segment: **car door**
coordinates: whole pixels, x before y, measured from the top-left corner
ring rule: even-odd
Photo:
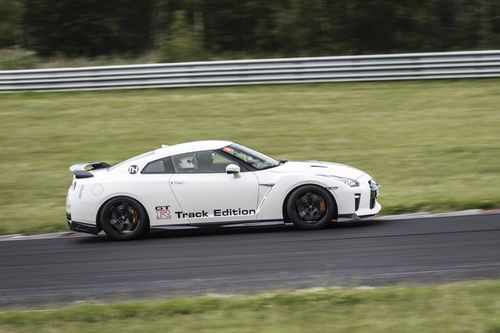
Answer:
[[[258,193],[258,179],[252,172],[242,169],[240,173],[232,174],[226,173],[226,166],[235,162],[214,151],[204,151],[177,155],[172,157],[175,173],[170,179],[170,186],[182,210],[174,211],[175,217],[180,220],[188,220],[192,224],[223,222],[252,221],[256,220]]]
[[[180,207],[171,188],[170,183],[170,179],[175,173],[170,157],[160,159],[150,162],[145,166],[139,174],[135,174],[139,177],[134,176],[132,186],[136,195],[141,198],[141,202],[148,213],[151,227],[158,226],[185,224],[190,222],[183,220],[178,221],[172,212]]]

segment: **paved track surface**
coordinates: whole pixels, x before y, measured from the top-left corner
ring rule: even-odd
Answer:
[[[379,285],[402,282],[444,282],[468,279],[500,278],[500,214],[486,214],[473,216],[363,222],[336,226],[326,230],[303,232],[287,226],[246,229],[221,229],[155,232],[138,241],[120,242],[110,241],[104,236],[97,236],[0,242],[0,307],[4,308],[42,305],[81,300],[104,300],[146,297],[164,297],[210,293],[234,293],[319,286],[354,285]]]

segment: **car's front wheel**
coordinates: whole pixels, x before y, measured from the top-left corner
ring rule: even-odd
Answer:
[[[117,240],[128,240],[137,238],[146,230],[148,221],[147,215],[143,207],[134,199],[126,197],[116,197],[105,203],[101,210],[100,219],[101,227],[110,238]]]
[[[310,230],[323,228],[329,225],[332,220],[336,217],[337,211],[335,201],[327,190],[319,186],[313,185],[305,185],[294,190],[290,195],[286,203],[286,211],[288,219],[299,229]]]

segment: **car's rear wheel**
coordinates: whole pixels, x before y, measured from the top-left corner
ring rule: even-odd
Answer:
[[[100,217],[101,227],[110,238],[117,240],[128,240],[137,238],[146,230],[148,222],[147,215],[143,207],[134,199],[126,197],[116,197],[105,203],[101,210]]]
[[[336,217],[337,211],[335,202],[330,193],[325,189],[319,186],[313,185],[305,185],[294,190],[289,197],[286,204],[286,211],[288,219],[299,229],[310,230],[323,228],[329,225],[332,220]]]

